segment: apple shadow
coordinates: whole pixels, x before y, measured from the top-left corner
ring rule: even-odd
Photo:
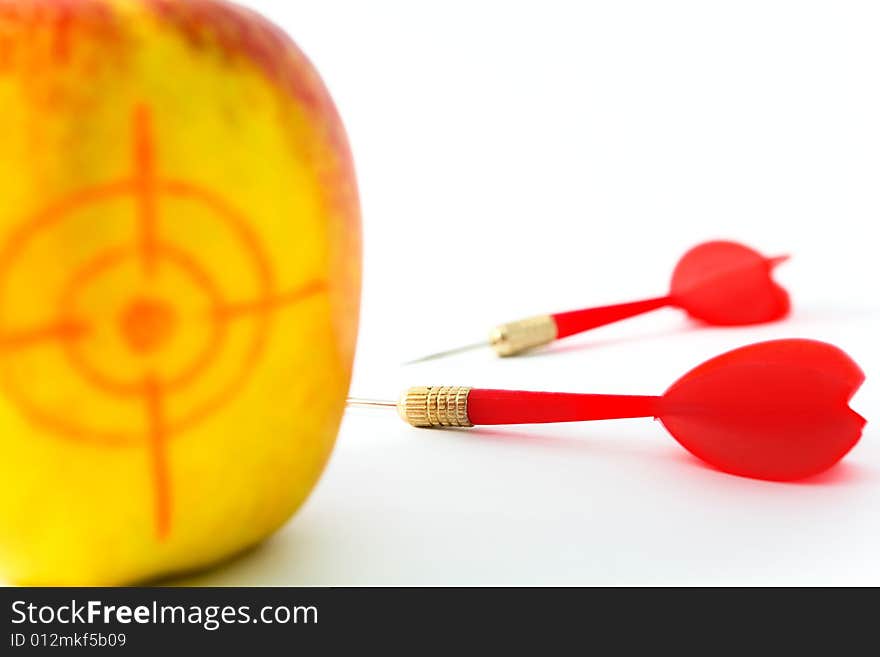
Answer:
[[[234,586],[309,585],[314,578],[306,571],[314,561],[314,546],[321,541],[308,535],[294,525],[289,525],[259,542],[221,560],[197,569],[185,571],[147,582],[144,585],[165,587]],[[283,573],[283,582],[279,582],[279,573]],[[293,558],[292,555],[302,555],[304,558]]]

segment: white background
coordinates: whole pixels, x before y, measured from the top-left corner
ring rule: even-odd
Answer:
[[[572,391],[658,394],[684,371],[713,355],[756,340],[802,335],[834,342],[860,363],[869,377],[852,406],[870,421],[862,441],[837,468],[802,484],[777,484],[732,477],[701,466],[651,419],[458,432],[412,430],[391,411],[348,411],[329,468],[306,506],[280,533],[258,549],[186,584],[880,584],[880,433],[875,423],[880,396],[878,220],[880,203],[880,7],[870,2],[368,2],[247,2],[286,28],[319,68],[347,125],[358,170],[364,213],[365,257],[362,327],[352,393],[393,399],[408,384],[451,384]],[[691,245],[716,236],[740,240],[768,254],[793,254],[777,276],[792,292],[795,311],[789,322],[746,329],[705,329],[690,324],[679,311],[665,310],[564,341],[542,354],[499,361],[489,350],[406,368],[397,365],[406,358],[483,337],[491,325],[518,317],[663,294],[676,259]]]

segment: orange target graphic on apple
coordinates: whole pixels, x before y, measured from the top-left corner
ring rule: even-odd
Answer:
[[[247,216],[216,192],[188,181],[162,176],[149,106],[138,106],[132,114],[131,171],[117,180],[74,192],[19,223],[4,237],[0,253],[0,390],[29,421],[64,439],[109,446],[146,448],[154,492],[155,531],[160,538],[170,533],[173,512],[168,457],[168,442],[200,423],[235,399],[262,356],[276,312],[326,290],[324,281],[309,281],[293,289],[279,289],[268,252]]]

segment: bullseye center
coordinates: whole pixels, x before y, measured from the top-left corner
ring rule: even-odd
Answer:
[[[164,300],[145,297],[139,297],[134,299],[124,308],[119,317],[119,329],[126,343],[133,352],[145,354],[153,352],[165,344],[172,336],[177,324],[177,318],[174,308]]]

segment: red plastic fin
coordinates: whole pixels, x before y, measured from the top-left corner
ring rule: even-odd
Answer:
[[[848,406],[849,400],[864,380],[864,373],[843,351],[831,345],[813,340],[789,339],[761,343],[737,349],[710,360],[687,373],[669,388],[658,405],[660,419],[674,437],[686,448],[704,461],[733,474],[771,480],[790,480],[809,476],[829,468],[843,457],[859,440],[865,420]]]
[[[774,321],[785,317],[790,311],[789,294],[772,279],[772,269],[787,257],[769,258],[744,245],[726,241],[714,241],[702,244],[688,251],[679,262],[673,273],[670,295],[673,303],[697,319],[713,325],[744,325]]]

